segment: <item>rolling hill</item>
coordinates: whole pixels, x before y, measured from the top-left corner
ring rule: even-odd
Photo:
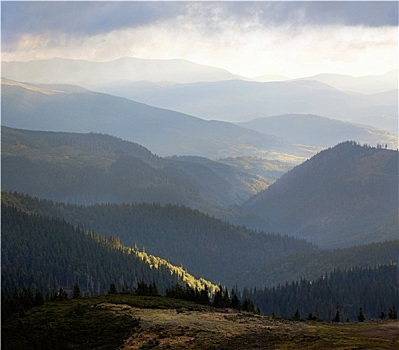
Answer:
[[[246,202],[244,208],[252,211],[265,220],[264,228],[272,232],[279,232],[306,239],[325,247],[342,247],[397,238],[398,218],[398,151],[361,146],[353,142],[344,142],[330,149],[323,151],[285,174],[272,185]]]
[[[88,91],[82,91],[75,87],[69,88],[64,85],[56,86],[52,84],[51,89],[33,85],[19,83],[2,79],[2,124],[9,127],[35,130],[81,132],[94,132],[108,134],[141,144],[160,156],[187,155],[195,155],[214,159],[222,157],[237,156],[255,156],[299,162],[313,154],[314,150],[295,147],[282,139],[271,135],[267,135],[243,128],[233,124],[219,121],[207,121],[177,112],[153,107],[127,99]]]
[[[138,203],[142,202],[167,204],[171,203],[185,205],[233,222],[244,223],[246,214],[231,208],[242,203],[262,189],[268,186],[292,166],[282,162],[245,158],[245,166],[241,166],[242,160],[231,158],[225,163],[198,157],[183,157],[161,158],[153,154],[145,148],[137,144],[106,135],[91,133],[87,134],[59,132],[32,131],[2,127],[2,188],[11,191],[16,191],[47,199],[78,204],[111,203]]]

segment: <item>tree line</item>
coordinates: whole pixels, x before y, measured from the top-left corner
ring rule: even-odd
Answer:
[[[250,298],[259,307],[262,314],[283,317],[293,317],[297,319],[309,319],[329,321],[335,320],[344,321],[355,321],[359,320],[359,315],[364,314],[360,318],[377,319],[383,316],[394,316],[398,307],[399,299],[399,287],[397,283],[398,265],[394,263],[389,265],[379,266],[372,268],[356,268],[345,270],[336,270],[313,281],[303,279],[270,288],[264,288],[244,289],[244,295]]]

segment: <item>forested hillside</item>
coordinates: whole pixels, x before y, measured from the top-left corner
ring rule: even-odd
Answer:
[[[226,208],[242,203],[260,190],[265,188],[291,166],[280,162],[275,162],[277,169],[268,173],[258,167],[249,169],[206,159],[194,157],[165,159],[156,156],[142,146],[107,135],[32,131],[2,127],[2,189],[26,193],[36,197],[79,204],[106,203],[135,203],[139,202],[176,203],[186,205],[217,216],[237,221],[246,214]]]
[[[30,197],[7,193],[3,192],[2,199],[5,203],[10,202],[16,207],[28,212],[38,213],[43,216],[49,216],[61,218],[77,227],[109,236],[118,236],[123,244],[132,247],[136,245],[150,254],[166,258],[174,265],[182,266],[198,277],[203,277],[216,283],[220,282],[233,286],[235,282],[230,276],[260,264],[265,264],[277,258],[299,253],[315,252],[318,248],[314,245],[304,241],[285,236],[252,231],[226,223],[186,207],[171,205],[162,206],[158,204],[139,204],[133,205],[127,204],[117,205],[113,204],[84,206],[58,204],[44,200],[39,201]]]
[[[345,142],[332,148],[323,151],[285,174],[272,185],[248,201],[244,207],[251,210],[264,220],[265,229],[307,239],[325,247],[342,247],[397,238],[398,218],[398,151],[388,150],[381,146],[376,148],[360,145],[354,142]]]
[[[283,284],[272,288],[258,289],[250,291],[245,295],[250,297],[265,315],[275,314],[276,316],[293,317],[297,319],[322,320],[339,322],[358,321],[358,316],[362,313],[365,319],[374,318],[387,318],[398,309],[399,303],[398,268],[397,263],[384,266],[364,269],[357,268],[344,271],[337,270],[328,274],[324,274],[314,281],[304,280]]]
[[[235,278],[239,287],[251,286],[264,287],[272,287],[278,284],[283,284],[288,281],[298,281],[304,278],[308,280],[313,280],[326,273],[339,269],[343,271],[355,268],[370,268],[381,265],[389,265],[398,263],[399,249],[399,240],[394,240],[356,246],[352,246],[344,249],[322,250],[316,252],[301,254],[295,254],[277,259],[266,264],[256,266],[252,269],[238,275]]]
[[[287,171],[293,167],[291,164],[279,161],[271,161],[263,159],[251,157],[232,157],[224,159],[220,159],[216,161],[200,157],[183,156],[167,158],[168,162],[174,166],[169,169],[175,169],[186,174],[199,188],[201,192],[207,197],[218,203],[225,205],[235,205],[240,204],[262,190],[266,188]]]
[[[131,291],[142,281],[149,285],[155,282],[159,292],[163,293],[177,283],[188,284],[193,288],[203,289],[205,284],[210,292],[216,289],[211,283],[202,279],[196,279],[181,268],[175,267],[163,260],[131,248],[123,246],[117,237],[105,237],[92,232],[87,232],[75,227],[63,220],[42,216],[34,212],[28,213],[18,208],[9,205],[10,201],[6,203],[2,200],[1,212],[2,222],[2,240],[1,251],[2,259],[1,274],[2,284],[11,294],[15,291],[21,292],[24,287],[29,287],[33,292],[37,287],[44,295],[53,293],[61,288],[71,296],[75,282],[79,287],[83,295],[90,295],[107,294],[111,284],[115,284],[118,291]]]

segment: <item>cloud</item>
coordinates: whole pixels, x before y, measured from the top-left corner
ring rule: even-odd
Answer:
[[[366,72],[377,74],[383,69],[394,69],[397,65],[397,12],[398,2],[263,2],[32,2],[2,2],[2,55],[4,60],[29,60],[55,57],[76,58],[105,61],[127,56],[143,58],[184,58],[199,63],[225,68],[235,73],[250,76],[272,73],[294,76],[323,72],[340,72],[344,74],[362,75]]]
[[[93,1],[79,2],[73,1],[17,2],[7,1],[1,3],[2,11],[2,30],[8,34],[13,32],[22,35],[27,33],[54,32],[61,32],[94,35],[124,28],[131,28],[156,22],[178,18],[183,16],[189,19],[193,17],[201,18],[213,28],[223,19],[228,19],[239,23],[257,20],[266,26],[284,25],[288,23],[295,25],[346,25],[350,26],[359,25],[375,27],[380,26],[398,26],[398,3],[390,1],[386,2],[377,1],[373,2],[340,2],[333,1],[289,2],[282,1],[262,2],[237,2],[233,1],[219,2],[156,2],[148,1],[134,2]]]

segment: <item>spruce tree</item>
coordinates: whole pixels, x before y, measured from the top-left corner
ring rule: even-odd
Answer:
[[[117,294],[117,290],[115,284],[113,283],[111,283],[110,286],[108,293],[109,294]]]
[[[293,320],[298,320],[299,322],[300,318],[301,320],[299,310],[297,309],[293,316]]]
[[[393,306],[392,309],[389,310],[389,314],[388,315],[390,319],[397,319],[397,312],[395,306]]]
[[[335,316],[334,317],[332,321],[335,322],[340,322],[340,317],[339,308],[337,307]]]
[[[366,319],[362,309],[361,307],[359,313],[358,318],[359,322],[364,322],[365,320]]]
[[[72,298],[76,299],[81,297],[81,294],[79,286],[77,283],[75,283],[73,289],[73,293]]]

